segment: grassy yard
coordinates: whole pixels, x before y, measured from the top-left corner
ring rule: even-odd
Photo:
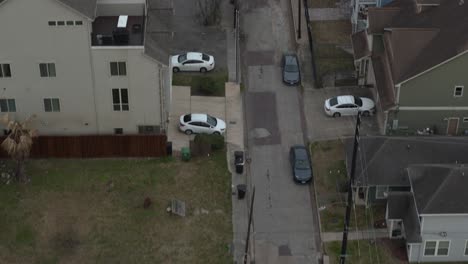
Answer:
[[[346,191],[347,175],[345,161],[344,147],[341,141],[337,140],[331,141],[313,142],[310,147],[311,148],[314,177],[314,182],[320,209],[320,221],[323,232],[331,232],[342,231],[344,222],[345,210],[347,195]],[[363,206],[356,206],[352,212],[350,226],[354,231],[357,225],[358,230],[367,229],[371,229],[375,220],[383,219],[385,212],[385,208],[381,206],[377,207],[367,208]]]
[[[195,158],[187,163],[170,159],[120,159],[84,160],[34,160],[28,162],[26,171],[32,178],[31,183],[25,186],[13,184],[0,186],[0,263],[232,263],[227,247],[232,241],[230,177],[228,171],[224,152],[218,152],[207,158]],[[166,209],[173,198],[185,201],[188,215],[184,218],[167,214]],[[143,209],[143,202],[147,196],[154,202],[149,209]]]
[[[384,264],[403,264],[408,262],[403,260],[397,259],[392,251],[389,246],[390,240],[379,240],[375,241],[363,240],[358,241],[348,241],[347,254],[348,257],[346,262],[354,264],[373,264],[377,263]],[[332,242],[326,242],[324,248],[326,253],[330,258],[330,263],[339,263],[339,258],[341,250],[341,241],[336,241]]]
[[[339,47],[351,47],[351,25],[349,21],[345,20],[337,20],[335,21],[312,21],[312,32],[314,43],[314,55],[316,59],[317,75],[321,77],[331,73],[343,71],[354,71],[354,61],[352,55]]]
[[[199,73],[175,73],[173,76],[173,80],[172,84],[180,86],[191,86],[191,95],[196,96],[218,96],[222,97],[225,96],[225,84],[228,80],[228,76],[227,72],[211,72],[203,74]]]

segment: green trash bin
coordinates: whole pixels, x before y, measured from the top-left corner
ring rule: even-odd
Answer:
[[[187,147],[183,147],[181,150],[182,160],[185,161],[189,161],[191,157],[190,149]]]

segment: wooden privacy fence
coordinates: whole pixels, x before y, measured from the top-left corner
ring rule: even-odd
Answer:
[[[160,157],[166,155],[167,135],[93,135],[91,136],[41,136],[34,138],[31,153],[31,158],[94,158],[117,157]],[[9,157],[3,149],[0,153],[0,159]],[[1,143],[6,137],[0,137]]]

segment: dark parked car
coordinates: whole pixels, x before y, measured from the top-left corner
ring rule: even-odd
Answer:
[[[300,73],[298,59],[296,55],[284,55],[283,62],[283,80],[286,84],[291,85],[295,85],[300,84]]]
[[[293,179],[298,182],[304,184],[308,182],[312,179],[312,169],[308,153],[306,147],[299,145],[295,145],[290,148],[290,159],[292,170],[293,175]]]

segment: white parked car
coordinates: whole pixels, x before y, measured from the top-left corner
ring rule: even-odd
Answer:
[[[375,113],[375,103],[371,99],[367,98],[348,95],[343,96],[339,96],[327,99],[324,105],[325,113],[330,116],[336,117],[343,116],[348,116],[357,115],[360,110],[363,116],[368,116]]]
[[[177,55],[171,57],[172,65],[173,72],[186,71],[194,71],[205,72],[213,70],[215,66],[215,62],[213,56],[198,52],[188,52],[183,54]]]
[[[216,134],[224,134],[226,127],[226,123],[222,120],[218,118],[211,116],[207,114],[191,113],[193,114],[187,114],[180,117],[179,129],[186,134],[189,135],[193,133]]]

